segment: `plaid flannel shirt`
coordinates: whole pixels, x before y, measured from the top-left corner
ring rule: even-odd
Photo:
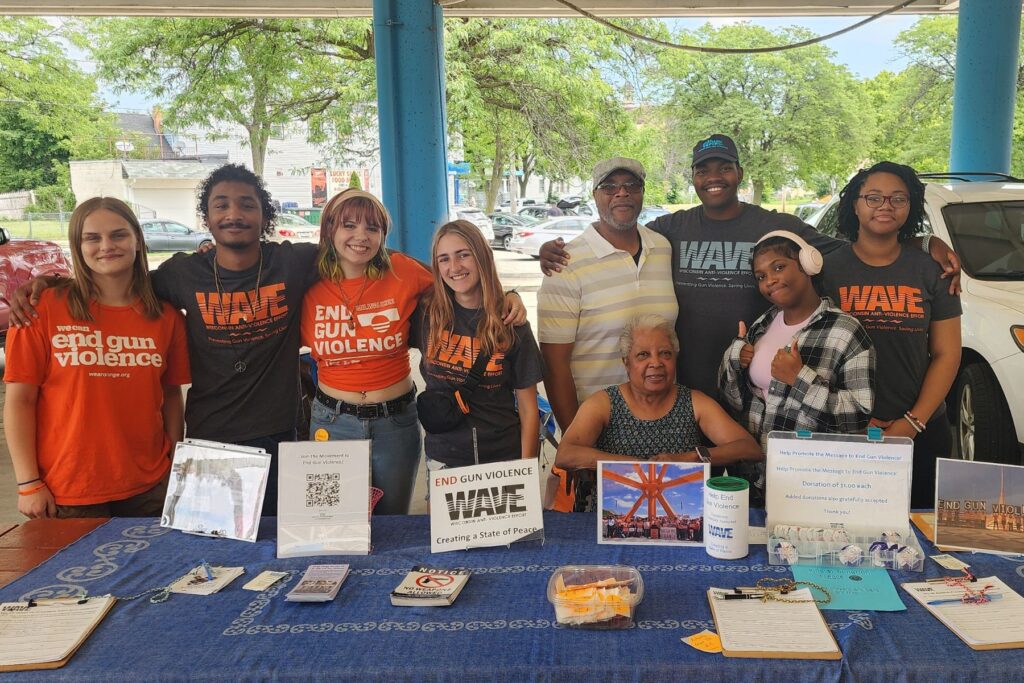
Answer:
[[[734,415],[765,448],[768,433],[773,430],[785,431],[808,430],[827,433],[857,433],[866,430],[873,408],[874,394],[875,352],[870,338],[857,320],[834,306],[829,299],[823,298],[821,303],[797,337],[799,352],[804,363],[792,387],[773,378],[764,398],[754,392],[747,370],[740,367],[739,358],[744,343],[754,344],[765,332],[780,309],[772,307],[751,326],[745,339],[735,339],[724,355],[719,372],[719,384],[721,395]]]

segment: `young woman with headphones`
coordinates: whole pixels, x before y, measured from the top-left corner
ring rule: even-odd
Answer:
[[[829,299],[820,297],[811,279],[822,271],[822,254],[794,233],[780,230],[767,233],[754,247],[751,264],[760,293],[773,305],[747,329],[740,320],[737,337],[724,354],[719,375],[720,393],[740,422],[765,446],[769,431],[802,429],[828,433],[860,433],[867,427],[874,402],[873,383],[875,360],[872,342],[856,318],[835,307]],[[763,494],[763,463],[751,463],[749,471],[740,472]]]

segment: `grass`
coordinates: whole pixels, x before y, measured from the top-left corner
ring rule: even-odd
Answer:
[[[0,219],[0,225],[10,231],[13,237],[40,239],[59,241],[67,241],[67,220],[62,223],[55,220],[16,220]]]

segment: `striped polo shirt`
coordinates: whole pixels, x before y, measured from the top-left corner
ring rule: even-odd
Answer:
[[[569,264],[559,273],[544,278],[538,296],[538,340],[542,343],[562,344],[573,343],[571,370],[580,403],[595,392],[625,381],[626,375],[618,343],[625,324],[636,314],[652,313],[664,316],[673,327],[679,310],[672,282],[670,244],[664,236],[638,225],[642,248],[638,265],[630,253],[616,248],[601,236],[593,224],[565,246],[571,257]]]

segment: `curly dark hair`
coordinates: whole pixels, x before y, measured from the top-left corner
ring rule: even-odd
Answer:
[[[859,170],[841,191],[838,210],[838,231],[853,243],[857,240],[860,224],[854,208],[863,187],[869,176],[878,173],[890,173],[900,178],[907,187],[910,201],[908,217],[904,224],[899,228],[898,241],[903,242],[913,237],[922,229],[924,217],[924,202],[925,186],[919,179],[915,170],[910,166],[887,161],[877,163],[869,168]]]
[[[208,205],[211,193],[216,184],[223,182],[239,182],[252,186],[260,200],[263,215],[265,222],[262,233],[265,238],[273,234],[273,225],[277,216],[277,211],[261,178],[243,165],[228,163],[214,170],[201,184],[197,208],[202,217],[205,225],[208,218]]]

